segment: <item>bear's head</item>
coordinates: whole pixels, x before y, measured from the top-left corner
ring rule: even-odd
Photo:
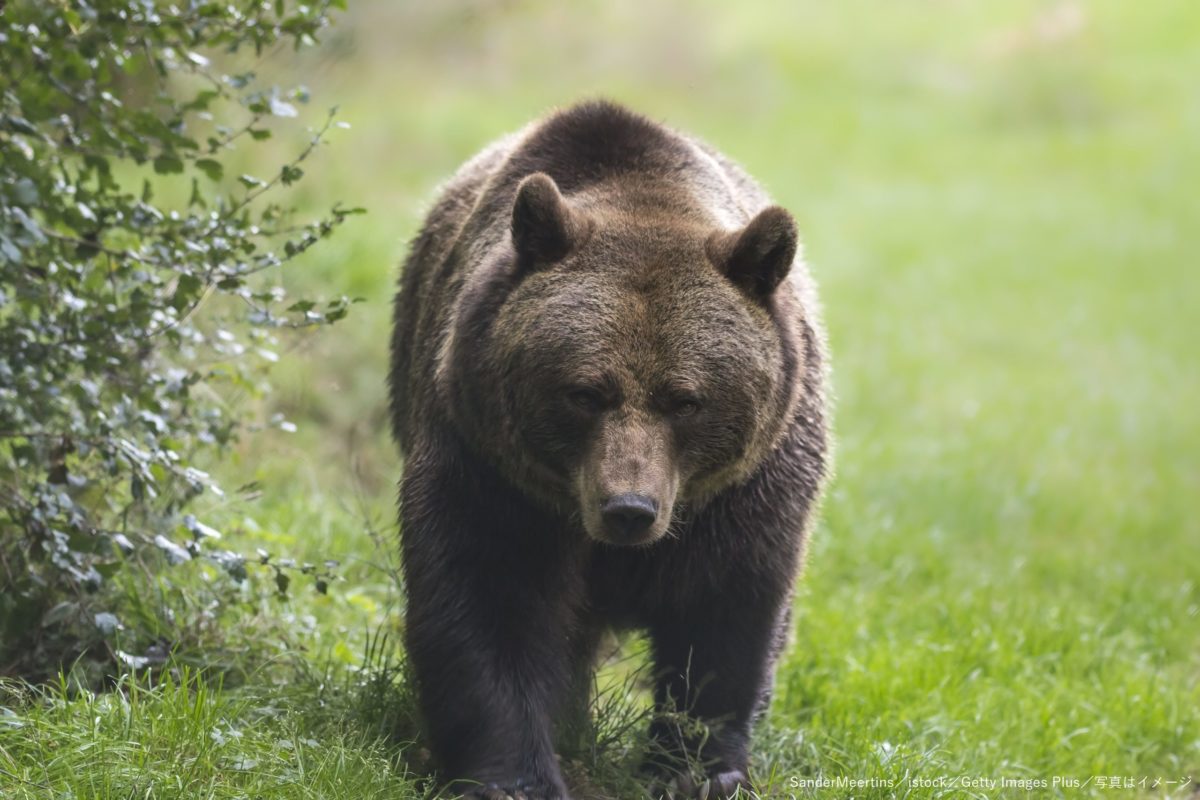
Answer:
[[[463,400],[480,436],[489,440],[496,461],[524,489],[576,514],[590,537],[612,544],[648,544],[669,533],[688,507],[706,502],[723,488],[746,478],[779,438],[795,405],[801,357],[790,333],[796,313],[793,293],[780,290],[796,257],[797,231],[790,214],[778,207],[765,208],[740,229],[724,229],[669,202],[638,202],[630,192],[565,198],[551,177],[537,172],[521,181],[512,204],[511,239],[502,244],[504,286],[474,292],[488,322],[463,335],[480,341],[459,344],[477,353],[476,374]]]

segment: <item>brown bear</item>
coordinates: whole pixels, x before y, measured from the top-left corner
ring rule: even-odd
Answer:
[[[813,285],[799,257],[796,225],[741,169],[706,145],[609,102],[587,102],[551,115],[493,144],[462,167],[443,190],[411,248],[396,298],[390,382],[392,423],[405,459],[400,502],[403,568],[407,594],[406,643],[433,755],[455,792],[492,800],[561,800],[569,796],[554,751],[556,724],[585,701],[597,644],[605,630],[636,628],[649,636],[655,681],[654,764],[679,793],[723,799],[748,786],[748,749],[752,723],[769,695],[775,659],[788,632],[793,586],[826,471],[825,351]],[[695,742],[681,733],[679,709],[706,725],[708,733]],[[705,774],[688,780],[698,752]]]

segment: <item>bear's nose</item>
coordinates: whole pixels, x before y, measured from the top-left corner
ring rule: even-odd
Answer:
[[[625,542],[632,542],[642,537],[654,522],[657,516],[658,504],[656,500],[644,495],[633,493],[626,493],[611,497],[601,506],[601,513],[606,528],[617,538]]]

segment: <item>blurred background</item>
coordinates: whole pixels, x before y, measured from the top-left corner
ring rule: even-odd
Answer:
[[[1200,6],[1190,2],[716,2],[353,2],[320,47],[264,65],[280,83],[307,83],[314,100],[301,113],[317,125],[331,104],[348,124],[309,166],[300,202],[321,210],[340,197],[370,210],[283,275],[290,289],[364,298],[349,318],[282,357],[264,414],[283,413],[299,430],[249,436],[217,471],[226,483],[259,481],[267,510],[246,535],[345,564],[345,582],[295,612],[310,621],[314,646],[353,662],[363,631],[387,622],[390,579],[379,567],[394,539],[393,503],[400,465],[387,431],[384,384],[391,295],[402,256],[440,182],[487,142],[560,105],[602,95],[705,139],[742,164],[799,220],[810,267],[820,284],[833,355],[838,465],[798,600],[797,641],[783,666],[770,737],[774,763],[859,773],[991,768],[1021,774],[1186,770],[1200,768],[1200,588],[1200,527],[1194,514],[1200,478],[1200,279],[1194,240],[1200,225]],[[284,157],[301,143],[282,136],[268,146]]]

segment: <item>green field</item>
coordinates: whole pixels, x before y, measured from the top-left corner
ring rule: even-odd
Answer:
[[[351,129],[338,132],[300,186],[302,204],[321,209],[339,197],[370,209],[282,277],[290,287],[366,298],[347,320],[283,353],[261,414],[284,413],[300,430],[248,435],[215,471],[229,487],[259,481],[261,499],[237,495],[211,510],[239,549],[261,546],[343,565],[328,597],[297,590],[290,601],[244,605],[232,615],[228,660],[242,669],[222,688],[195,683],[93,697],[63,692],[57,700],[0,715],[0,796],[7,798],[420,798],[408,775],[428,768],[419,742],[411,744],[406,688],[379,664],[400,657],[392,504],[400,466],[387,432],[384,385],[390,295],[399,260],[438,184],[479,147],[556,105],[603,94],[706,139],[749,169],[799,221],[830,329],[836,399],[837,465],[797,599],[796,639],[781,665],[775,706],[760,733],[754,769],[764,797],[1196,796],[1200,779],[1200,525],[1193,514],[1200,491],[1200,292],[1200,6],[1187,0],[1084,2],[599,3],[353,3],[321,48],[277,65],[282,79],[311,87],[314,125],[333,103]],[[584,797],[633,798],[625,774],[638,742],[617,717],[639,711],[636,672],[626,660],[605,670],[606,746],[580,752],[572,769]],[[892,787],[818,788],[820,778],[892,781]],[[390,637],[363,670],[369,635]],[[1005,778],[1035,787],[986,785]]]

